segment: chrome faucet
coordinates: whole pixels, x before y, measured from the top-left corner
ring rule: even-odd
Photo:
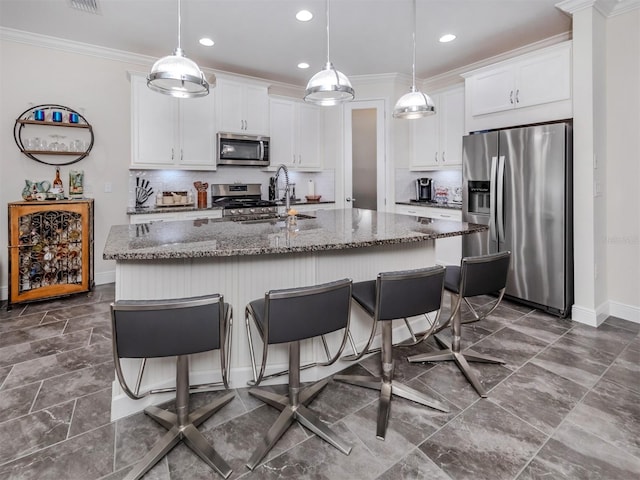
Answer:
[[[290,188],[288,170],[285,164],[281,164],[278,168],[275,175],[274,186],[278,193],[278,182],[279,176],[282,171],[284,172],[285,180],[285,202],[286,214],[288,214],[290,207],[290,203],[289,186]]]

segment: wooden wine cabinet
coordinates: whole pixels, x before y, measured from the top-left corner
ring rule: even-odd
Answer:
[[[23,201],[9,203],[9,296],[7,310],[16,303],[46,299],[91,291],[94,285],[94,199],[64,201]]]

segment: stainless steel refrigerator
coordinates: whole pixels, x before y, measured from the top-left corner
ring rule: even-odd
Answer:
[[[463,221],[489,225],[489,231],[483,234],[463,236],[463,257],[508,250],[513,253],[505,296],[563,317],[569,315],[573,299],[572,174],[572,128],[570,123],[562,122],[470,134],[463,138]]]

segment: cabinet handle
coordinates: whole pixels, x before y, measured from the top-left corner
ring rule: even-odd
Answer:
[[[446,161],[445,158],[445,153],[443,150],[442,155],[442,162],[444,163]]]
[[[434,159],[437,164],[438,161],[437,152],[438,154],[437,150],[434,154]]]
[[[519,103],[519,89],[517,89],[516,92],[516,103]]]
[[[438,215],[442,218],[450,218],[451,216],[452,215],[443,214]]]
[[[171,151],[171,159],[173,162],[174,158],[174,148],[172,148]]]
[[[180,154],[180,160],[182,163],[183,157],[183,149],[181,149]]]
[[[509,98],[510,104],[513,104],[514,103],[513,98],[513,90],[511,90],[510,93]]]

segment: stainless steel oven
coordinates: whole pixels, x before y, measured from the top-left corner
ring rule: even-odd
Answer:
[[[269,165],[269,146],[270,138],[265,136],[256,136],[219,132],[217,135],[217,165],[226,165],[255,166],[265,167]]]

